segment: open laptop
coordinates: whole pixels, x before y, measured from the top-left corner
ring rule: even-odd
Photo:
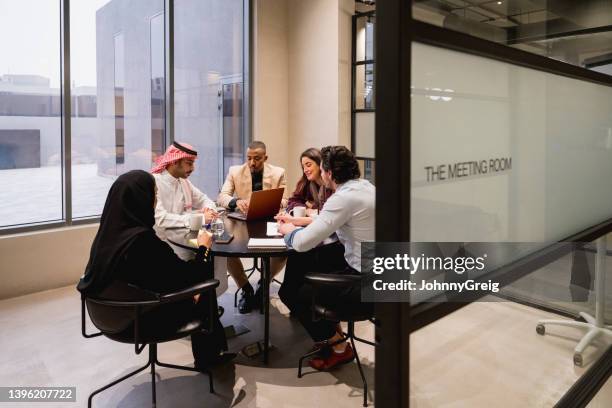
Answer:
[[[253,192],[251,196],[247,213],[245,214],[239,211],[235,211],[226,215],[231,218],[248,221],[270,217],[276,215],[280,208],[284,190],[284,188],[278,188],[276,189],[262,190]]]

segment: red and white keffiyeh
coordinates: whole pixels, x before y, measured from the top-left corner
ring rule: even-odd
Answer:
[[[180,160],[184,158],[190,158],[194,160],[197,158],[197,153],[192,146],[186,143],[179,143],[175,142],[168,147],[165,153],[157,158],[154,166],[151,171],[153,173],[160,173],[165,170],[167,166]]]

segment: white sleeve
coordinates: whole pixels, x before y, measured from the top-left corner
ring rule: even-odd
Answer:
[[[214,210],[216,207],[216,203],[200,190],[187,180],[191,185],[192,197],[192,204],[194,209],[211,208]]]
[[[155,219],[156,225],[163,228],[180,227],[189,227],[189,214],[184,214],[182,215],[168,212],[164,207],[160,195],[160,188],[157,191],[157,202],[155,210]]]
[[[352,212],[348,202],[340,196],[332,195],[325,204],[318,217],[310,224],[304,228],[296,232],[293,236],[291,244],[294,249],[299,252],[304,252],[313,248],[336,231],[350,219]]]

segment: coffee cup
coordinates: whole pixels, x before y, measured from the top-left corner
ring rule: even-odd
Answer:
[[[195,231],[200,230],[202,226],[203,222],[203,214],[201,213],[191,213],[189,219],[189,226],[190,230]]]
[[[299,206],[301,207],[294,207],[292,211],[294,217],[305,217],[306,213],[306,207],[305,207]]]

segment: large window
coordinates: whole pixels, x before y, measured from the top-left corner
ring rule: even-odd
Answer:
[[[83,117],[72,109],[72,175],[73,179],[72,212],[74,218],[98,216],[102,210],[108,189],[117,176],[132,169],[150,169],[154,155],[159,154],[165,146],[164,135],[165,122],[163,106],[165,81],[164,44],[164,1],[129,2],[124,0],[101,0],[97,1],[71,1],[71,91],[73,95],[86,95],[92,99],[92,116]]]
[[[0,227],[32,223],[61,220],[63,215],[62,196],[62,125],[60,87],[61,82],[60,11],[60,0],[26,0],[20,1],[0,0],[0,36],[2,43],[0,61]]]
[[[243,161],[247,134],[245,106],[248,100],[248,73],[245,69],[245,22],[246,0],[182,0],[168,3],[174,10],[165,10],[165,0],[130,1],[126,0],[0,0],[0,34],[4,39],[0,61],[0,232],[12,232],[28,224],[32,229],[42,222],[55,226],[96,219],[101,214],[108,190],[118,175],[133,169],[150,170],[154,161],[174,138],[192,143],[201,154],[191,181],[214,198],[229,166]],[[167,97],[173,89],[175,102],[169,110]],[[175,42],[168,43],[173,26]],[[175,15],[173,24],[169,24],[168,15]],[[62,72],[62,64],[71,68]],[[68,17],[70,25],[61,23]],[[176,130],[167,126],[176,123]]]
[[[241,163],[244,158],[244,146],[247,139],[244,124],[244,91],[245,79],[244,66],[245,2],[241,0],[175,0],[175,11],[174,55],[175,61],[175,139],[185,141],[193,145],[199,153],[196,169],[189,179],[211,197],[216,197],[229,166]]]

